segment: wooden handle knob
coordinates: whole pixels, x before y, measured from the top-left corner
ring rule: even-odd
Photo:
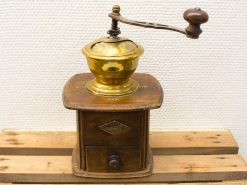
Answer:
[[[199,36],[202,32],[201,28],[200,30],[200,25],[207,22],[209,17],[208,16],[207,12],[204,11],[199,8],[192,8],[194,9],[189,9],[184,12],[183,16],[185,20],[189,22],[189,26],[185,29],[186,32],[188,37],[194,38],[198,38]]]

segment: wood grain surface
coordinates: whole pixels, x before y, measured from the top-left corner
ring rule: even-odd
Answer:
[[[215,182],[200,182],[196,183],[198,182],[184,183],[172,183],[174,185],[246,185],[247,183],[247,181],[243,180],[237,180],[235,181],[231,181]],[[147,184],[145,183],[146,184],[137,183],[129,183],[128,185],[171,185],[171,183],[155,183],[156,184],[152,183]],[[13,183],[0,183],[0,185],[10,185]],[[127,184],[103,184],[106,185],[125,185]],[[42,184],[44,183],[40,184],[41,185],[55,185],[53,184]],[[58,184],[65,185],[70,185],[68,184],[60,183]],[[28,184],[31,185],[38,185],[36,184]],[[96,185],[94,184],[86,184],[89,185]],[[80,184],[73,184],[76,185],[82,185]],[[14,184],[18,184],[20,183],[16,183]]]
[[[16,182],[35,183],[33,182],[42,183],[40,182],[51,183],[61,182],[68,183],[75,183],[79,182],[84,183],[99,183],[103,182],[116,183],[121,183],[125,182],[131,183],[172,182],[195,181],[211,181],[228,180],[247,179],[247,165],[241,156],[237,155],[189,155],[167,156],[154,156],[154,170],[151,176],[142,178],[124,179],[104,179],[82,178],[73,176],[71,168],[71,156],[11,156],[5,155],[0,157],[1,158],[0,165],[0,175],[4,182]]]
[[[247,179],[247,165],[243,158],[237,154],[237,145],[233,137],[230,132],[226,130],[202,131],[177,131],[155,132],[150,134],[152,140],[151,142],[154,152],[156,148],[162,149],[154,155],[154,166],[153,173],[150,177],[127,179],[104,179],[82,178],[72,175],[71,160],[71,153],[60,155],[58,151],[62,151],[74,145],[75,141],[75,132],[52,132],[24,131],[4,130],[0,136],[0,151],[10,152],[10,154],[4,154],[0,155],[0,182],[9,183],[46,183],[50,184],[55,183],[69,184],[82,183],[92,183],[96,184],[107,183],[143,183],[147,184],[154,183],[177,183],[186,182],[190,183],[195,182],[207,182],[222,185],[226,182],[216,182],[219,181],[240,180]],[[169,155],[163,155],[162,150],[170,149]],[[39,156],[37,152],[32,155],[30,151],[37,151],[44,151]],[[50,154],[46,153],[47,149],[51,150],[59,150]],[[29,149],[29,155],[22,155],[26,149]],[[238,181],[233,183],[243,185],[245,181],[242,182]],[[10,150],[16,147],[16,153]],[[17,153],[20,149],[23,153]],[[199,151],[206,148],[207,150]],[[191,155],[186,155],[188,153]]]
[[[199,154],[234,154],[238,152],[238,146],[233,136],[230,131],[226,130],[190,131],[184,131],[169,130],[160,132],[156,131],[150,132],[150,144],[154,154],[156,155],[160,155]],[[73,147],[75,146],[76,140],[76,132],[70,131],[23,131],[6,129],[0,133],[0,155],[6,155],[4,154],[13,155],[71,155]]]
[[[140,73],[136,73],[132,75],[132,78],[140,83],[140,88],[136,92],[130,96],[118,96],[114,97],[96,96],[92,93],[85,87],[85,83],[90,80],[93,79],[93,75],[89,73],[85,73],[83,74],[79,74],[75,75],[69,79],[64,88],[63,93],[63,102],[65,107],[69,109],[81,110],[106,111],[130,111],[144,109],[152,109],[159,108],[163,101],[163,93],[162,88],[157,80],[152,76],[148,74]]]

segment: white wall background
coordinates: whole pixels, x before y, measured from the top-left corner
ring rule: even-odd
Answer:
[[[138,71],[152,74],[158,79],[164,88],[165,96],[163,107],[158,110],[153,110],[151,114],[151,129],[165,129],[169,128],[188,129],[229,128],[233,132],[241,148],[240,152],[247,158],[247,22],[247,0],[241,0],[232,1],[226,0],[195,0],[191,1],[175,0],[115,1],[111,0],[97,1],[76,0],[64,1],[60,0],[46,1],[35,0],[31,1],[6,1],[0,0],[0,7],[0,112],[0,129],[7,128],[30,129],[54,129],[58,130],[75,129],[75,112],[64,109],[61,97],[63,86],[68,79],[75,73],[89,72],[85,59],[80,50],[87,43],[97,38],[105,35],[110,26],[110,20],[106,15],[111,12],[112,5],[121,4],[122,14],[129,18],[146,21],[162,23],[184,27],[188,24],[182,18],[183,11],[192,7],[200,7],[206,10],[210,16],[209,22],[202,26],[204,32],[199,40],[191,40],[180,34],[173,32],[141,28],[120,24],[123,35],[141,44],[145,49],[145,53],[140,60]]]

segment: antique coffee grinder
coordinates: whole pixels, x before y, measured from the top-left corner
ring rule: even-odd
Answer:
[[[77,144],[73,152],[72,162],[73,172],[76,176],[98,178],[130,178],[147,176],[152,173],[152,153],[149,144],[149,115],[150,109],[160,108],[163,98],[162,88],[157,80],[149,74],[137,73],[133,74],[137,67],[139,58],[144,52],[142,46],[126,38],[119,37],[120,31],[118,27],[118,21],[132,25],[150,28],[172,30],[184,34],[190,38],[198,38],[201,32],[200,24],[207,22],[208,18],[207,13],[198,8],[186,10],[184,14],[184,19],[188,21],[189,25],[186,30],[166,25],[142,22],[130,20],[121,16],[119,6],[113,6],[112,13],[109,14],[112,20],[112,27],[108,32],[109,36],[100,38],[86,45],[81,52],[87,57],[87,62],[92,74],[87,73],[74,75],[66,84],[63,93],[63,103],[66,108],[76,110],[77,116]]]

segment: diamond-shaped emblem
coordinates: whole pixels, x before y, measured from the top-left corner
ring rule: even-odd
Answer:
[[[101,130],[106,132],[112,135],[115,135],[120,134],[130,129],[130,127],[118,121],[114,120],[111,121],[99,126],[98,128]]]

